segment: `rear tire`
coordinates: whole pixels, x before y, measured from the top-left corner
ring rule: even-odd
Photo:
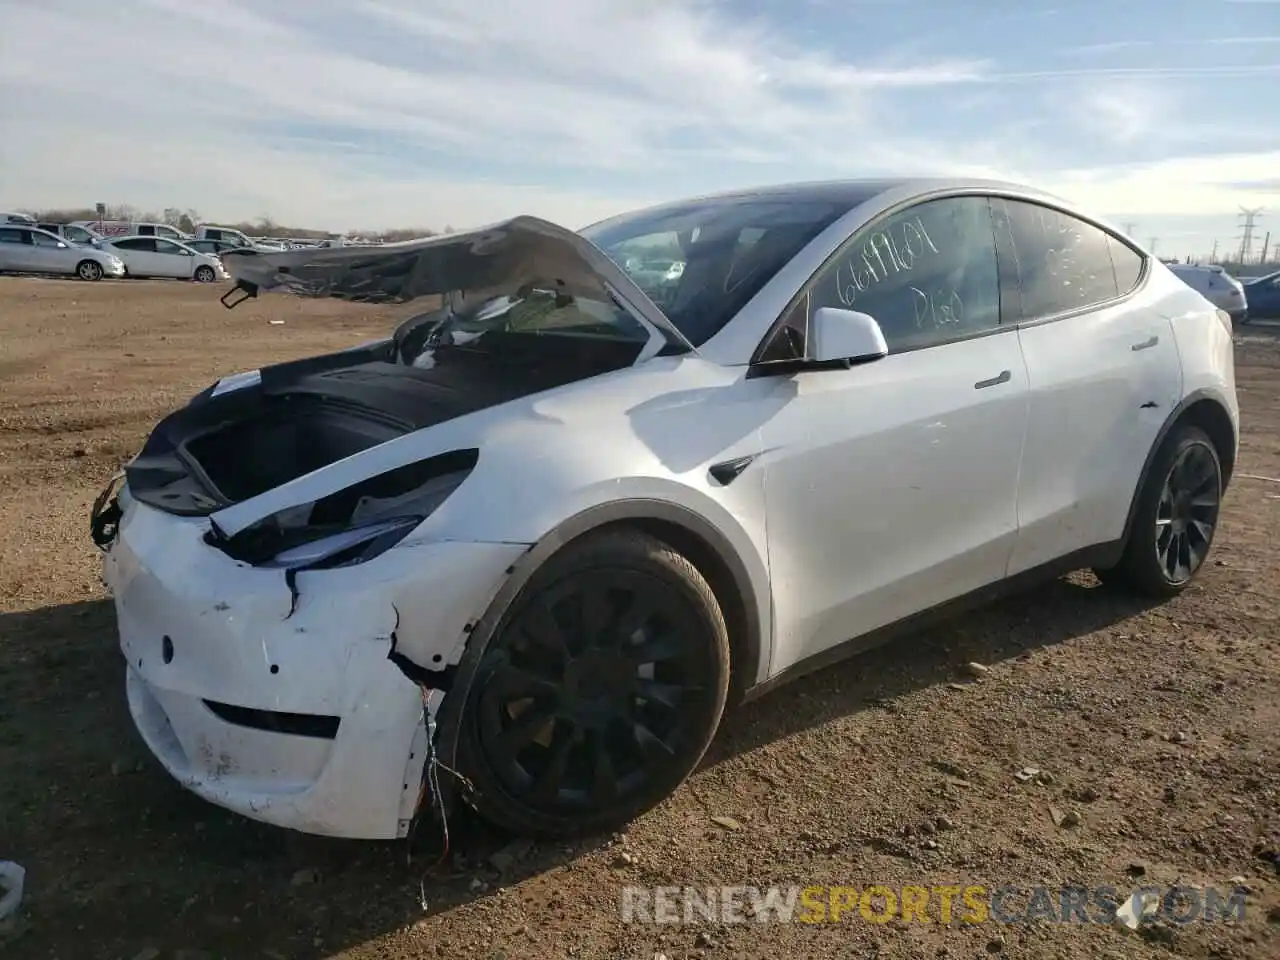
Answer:
[[[1207,560],[1217,528],[1222,494],[1222,469],[1217,450],[1208,435],[1198,427],[1186,424],[1174,426],[1159,448],[1137,500],[1132,526],[1121,560],[1113,567],[1094,571],[1104,583],[1123,586],[1148,597],[1171,598],[1186,588]]]
[[[80,262],[76,268],[76,274],[81,280],[94,282],[102,279],[104,272],[100,264],[93,260],[86,259]]]
[[[592,535],[552,556],[521,590],[481,658],[458,719],[456,765],[475,787],[470,802],[486,820],[526,836],[562,837],[608,830],[623,824],[667,797],[696,768],[715,734],[726,700],[730,670],[729,643],[724,619],[713,592],[699,571],[666,543],[632,530]]]
[[[204,283],[211,283],[216,279],[216,275],[212,267],[205,265],[200,265],[195,271],[194,278],[197,282]]]

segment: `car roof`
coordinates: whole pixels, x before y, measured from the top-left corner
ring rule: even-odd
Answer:
[[[1044,197],[1053,196],[1037,188],[1011,181],[992,179],[944,177],[892,178],[862,178],[784,183],[718,192],[687,198],[679,202],[694,200],[773,199],[800,201],[823,201],[849,204],[851,208],[892,190],[904,189],[910,193],[926,193],[941,190],[971,189],[981,191],[1026,193]]]
[[[1006,193],[1044,201],[1074,209],[1076,205],[1064,198],[1021,183],[995,179],[948,177],[882,177],[796,182],[757,186],[684,197],[645,208],[650,213],[695,203],[730,203],[762,200],[800,203],[811,202],[833,203],[851,210],[885,193],[894,192],[904,196],[921,195],[942,191],[972,191],[982,193]],[[611,217],[583,229],[603,226],[615,218]],[[618,216],[625,217],[639,211],[633,210]]]

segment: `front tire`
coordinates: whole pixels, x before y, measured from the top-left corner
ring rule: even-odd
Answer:
[[[724,618],[710,586],[692,563],[665,543],[633,530],[596,534],[563,549],[536,572],[517,597],[481,658],[458,721],[457,765],[475,788],[470,800],[482,817],[524,835],[562,837],[608,830],[623,824],[668,796],[694,770],[712,740],[725,705],[730,673],[729,643]]]
[[[1204,431],[1187,423],[1173,428],[1159,449],[1138,498],[1132,526],[1121,561],[1114,567],[1095,571],[1104,582],[1121,584],[1143,595],[1160,598],[1172,597],[1186,588],[1207,560],[1218,523],[1223,486],[1221,462],[1214,444]]]
[[[77,265],[76,274],[79,279],[86,281],[95,282],[102,279],[104,272],[100,264],[93,260],[86,259],[82,261]]]
[[[197,282],[204,283],[212,283],[216,278],[213,268],[207,265],[201,265],[196,270],[194,274],[194,278]]]

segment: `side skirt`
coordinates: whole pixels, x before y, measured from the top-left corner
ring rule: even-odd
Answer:
[[[1083,549],[989,585],[851,639],[800,661],[772,677],[757,684],[745,692],[743,702],[751,701],[787,683],[936,624],[953,618],[957,615],[1084,568],[1106,568],[1118,563],[1123,553],[1124,541],[1120,540]]]

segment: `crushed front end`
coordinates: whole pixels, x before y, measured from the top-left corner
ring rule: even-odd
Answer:
[[[210,543],[211,523],[207,517],[174,515],[138,501],[114,481],[93,509],[93,536],[104,551],[104,579],[113,595],[127,670],[128,701],[135,724],[148,747],[182,785],[211,802],[256,819],[305,832],[339,837],[377,839],[404,837],[420,806],[423,765],[427,752],[427,718],[439,709],[471,620],[484,610],[507,570],[525,549],[522,545],[448,542],[401,542],[364,562],[309,569],[239,560]],[[411,637],[415,650],[434,650],[426,671],[397,665],[397,641]]]

